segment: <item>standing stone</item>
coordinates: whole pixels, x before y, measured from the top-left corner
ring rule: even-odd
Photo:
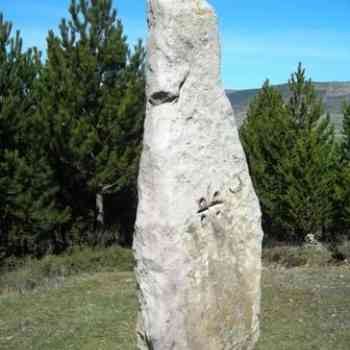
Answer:
[[[140,311],[138,326],[138,349],[153,350],[244,350],[253,349],[259,334],[261,251],[262,230],[260,209],[250,178],[244,153],[239,138],[232,109],[225,95],[220,78],[220,53],[217,18],[211,6],[204,0],[148,0],[148,23],[150,32],[148,44],[147,75],[147,115],[145,123],[144,143],[139,176],[139,199],[134,246],[137,264],[136,275],[139,288]]]

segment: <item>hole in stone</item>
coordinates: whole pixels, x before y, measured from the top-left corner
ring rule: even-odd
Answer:
[[[221,211],[220,210],[216,212],[216,216],[220,217],[221,215]]]
[[[218,198],[220,196],[220,192],[218,191],[217,190],[214,194],[214,199]]]
[[[207,220],[206,215],[202,215],[201,218],[201,223],[204,225],[206,222],[206,218]]]
[[[170,103],[178,99],[178,95],[175,95],[170,92],[164,91],[158,91],[154,93],[153,93],[150,98],[150,103],[153,105],[159,105],[167,103]]]

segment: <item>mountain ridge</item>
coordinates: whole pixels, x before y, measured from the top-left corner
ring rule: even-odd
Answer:
[[[340,133],[342,129],[342,122],[343,118],[342,111],[342,107],[344,102],[350,103],[350,81],[331,81],[327,82],[313,82],[317,95],[323,99],[326,111],[330,114],[331,120],[335,127],[337,133]],[[226,89],[226,93],[232,105],[235,113],[237,124],[240,127],[246,117],[246,115],[250,101],[257,95],[260,90],[259,88],[255,89],[244,89],[240,90]],[[288,83],[280,84],[273,85],[282,95],[287,100],[289,95]]]

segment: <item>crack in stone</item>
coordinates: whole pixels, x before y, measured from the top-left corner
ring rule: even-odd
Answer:
[[[206,212],[211,208],[223,205],[224,203],[224,202],[220,200],[217,200],[213,201],[208,204],[201,202],[205,205],[200,205],[200,209],[196,212],[199,214],[205,213]]]

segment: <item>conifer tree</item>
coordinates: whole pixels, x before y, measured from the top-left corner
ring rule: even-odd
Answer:
[[[336,186],[337,222],[336,228],[340,236],[341,235],[346,235],[350,236],[350,104],[345,104],[343,108],[343,113],[344,117],[343,119],[342,138],[340,144],[340,157],[338,164],[338,169]]]
[[[240,135],[242,143],[247,155],[250,171],[254,185],[262,207],[264,229],[269,232],[274,231],[280,236],[281,231],[277,224],[276,218],[280,216],[279,207],[279,197],[284,185],[284,177],[276,170],[281,160],[289,149],[289,146],[292,141],[291,137],[288,133],[290,130],[289,120],[282,96],[267,80],[258,94],[252,101],[249,106],[246,119],[240,130]]]
[[[344,114],[343,123],[343,127],[342,132],[343,136],[341,149],[341,153],[342,161],[345,162],[350,162],[350,104],[345,104],[343,108],[343,116]]]
[[[321,99],[317,97],[312,81],[306,79],[305,70],[300,63],[297,70],[291,77],[289,84],[289,88],[291,95],[287,105],[288,114],[292,125],[293,144],[286,156],[281,159],[278,171],[287,181],[280,198],[281,212],[281,222],[295,240],[303,240],[307,234],[313,234],[319,238],[325,238],[333,224],[334,216],[334,197],[337,163],[337,149],[334,138],[334,129],[330,122],[329,115],[324,116],[324,109]]]
[[[116,219],[119,226],[125,229],[125,218],[130,221],[136,210],[136,179],[144,116],[144,80],[143,73],[144,51],[140,41],[131,52],[124,34],[122,24],[112,6],[112,0],[73,0],[69,8],[70,21],[62,20],[58,37],[51,30],[48,39],[47,63],[42,77],[41,90],[42,97],[40,113],[43,117],[46,142],[50,161],[61,190],[60,194],[62,202],[72,209],[73,217],[83,224],[81,230],[93,232],[95,241],[103,239],[107,227]]]
[[[65,214],[57,211],[55,207],[55,187],[52,182],[50,170],[43,156],[41,147],[36,142],[35,124],[33,118],[35,111],[34,87],[40,68],[39,54],[36,49],[31,49],[26,52],[22,51],[22,41],[19,31],[11,37],[12,27],[11,23],[5,21],[2,14],[0,14],[0,255],[7,255],[42,254],[50,248],[54,232],[65,220]]]
[[[337,163],[337,149],[334,139],[334,131],[330,123],[329,116],[325,116],[321,100],[316,95],[315,90],[310,80],[306,80],[305,71],[299,63],[298,68],[289,81],[290,96],[287,103],[283,103],[282,98],[274,89],[265,84],[259,95],[252,103],[250,107],[247,120],[241,131],[242,141],[248,157],[251,172],[262,207],[265,219],[268,220],[269,228],[275,236],[292,240],[303,241],[307,234],[314,234],[320,238],[324,238],[333,223],[334,215],[334,197]]]

